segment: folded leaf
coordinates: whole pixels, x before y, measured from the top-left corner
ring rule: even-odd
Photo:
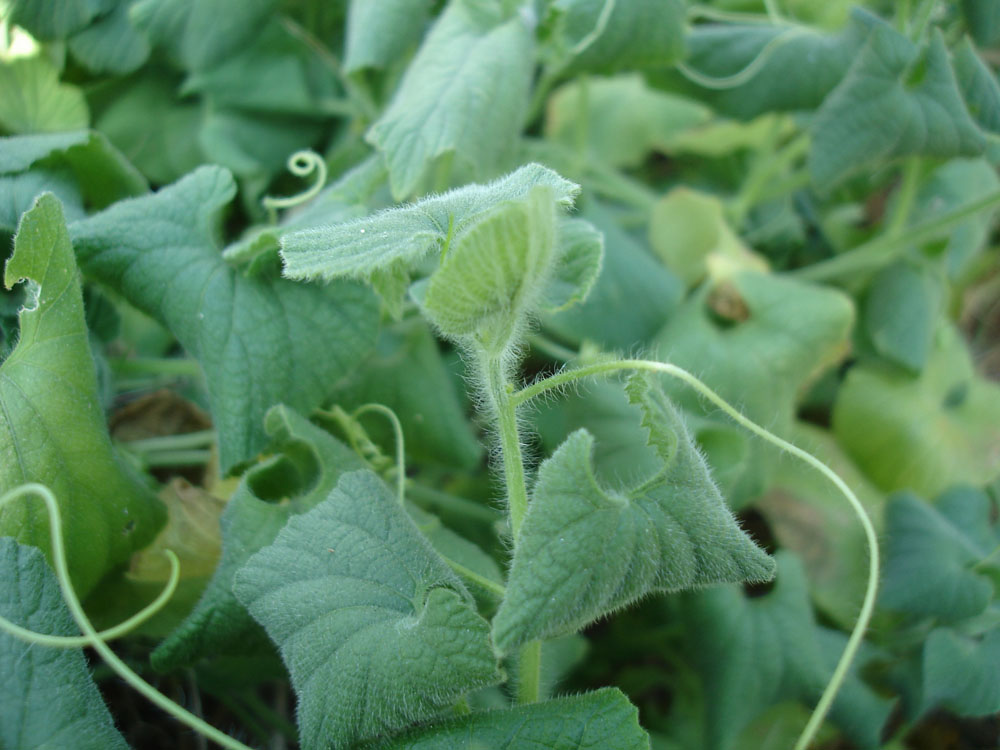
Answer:
[[[222,258],[215,237],[220,210],[233,196],[236,188],[229,173],[217,167],[205,167],[151,196],[123,202],[72,227],[74,242],[84,272],[115,289],[137,307],[164,323],[204,369],[213,419],[219,434],[220,465],[224,473],[255,456],[268,442],[263,430],[264,414],[279,401],[304,412],[320,404],[334,385],[373,346],[378,310],[371,293],[345,281],[325,288],[261,276],[246,276],[231,268]]]
[[[404,75],[392,102],[365,137],[386,157],[394,198],[401,199],[413,194],[430,165],[438,158],[450,152],[469,166],[476,177],[489,176],[503,169],[512,158],[527,107],[533,69],[533,36],[521,14],[506,12],[502,3],[484,3],[471,0],[452,0],[433,26]]]
[[[343,472],[361,469],[364,465],[360,458],[330,434],[290,409],[279,405],[268,411],[265,427],[273,442],[275,456],[247,471],[221,516],[222,557],[199,602],[183,622],[151,655],[152,666],[161,671],[192,664],[199,658],[230,654],[246,654],[263,643],[258,626],[232,593],[233,577],[253,554],[272,543],[289,518],[312,509],[332,491]]]
[[[476,713],[438,724],[412,730],[377,746],[381,750],[452,750],[456,748],[502,750],[518,750],[529,747],[536,750],[605,750],[612,747],[616,750],[648,750],[650,738],[639,725],[637,710],[620,691],[614,688],[605,688],[594,692],[508,709]]]
[[[499,203],[522,200],[538,185],[552,188],[556,202],[565,207],[571,207],[580,187],[539,164],[528,164],[508,175],[485,185],[472,184],[401,207],[389,209],[371,216],[333,225],[293,232],[284,236],[281,241],[286,276],[299,279],[369,278],[378,270],[388,270],[401,264],[405,267],[411,266],[433,251],[445,248],[450,240],[478,222]]]
[[[635,376],[628,385],[629,400],[641,406],[650,444],[661,459],[660,471],[636,487],[616,492],[598,485],[591,464],[593,438],[583,429],[572,434],[554,455],[542,464],[529,508],[515,546],[506,595],[493,622],[494,639],[504,654],[529,641],[571,632],[654,591],[674,591],[716,583],[767,580],[773,575],[773,562],[735,523],[676,410],[648,377]]]
[[[1000,544],[1000,529],[991,517],[991,504],[987,495],[971,488],[956,488],[939,497],[933,505],[910,493],[903,493],[891,499],[886,509],[886,559],[883,571],[883,586],[879,600],[879,606],[918,617],[933,617],[946,621],[957,621],[977,615],[985,610],[994,596],[994,586],[986,568],[976,569]]]
[[[864,363],[850,369],[833,406],[833,430],[843,447],[876,484],[885,491],[908,489],[929,498],[958,482],[985,485],[1000,475],[1000,387],[976,374],[964,342],[949,325],[937,330],[934,347],[922,372],[917,377]]]
[[[72,748],[76,750],[124,750],[129,746],[115,728],[113,721],[90,674],[82,651],[77,649],[58,649],[24,642],[0,631],[0,701],[4,717],[0,724],[0,746],[7,748]],[[65,604],[58,584],[41,553],[35,548],[21,545],[9,538],[0,538],[0,567],[4,572],[0,582],[0,615],[22,627],[47,635],[74,636],[79,632]]]
[[[488,624],[476,612],[466,589],[421,535],[401,505],[371,471],[346,474],[328,499],[306,514],[292,518],[270,546],[255,554],[236,575],[233,591],[279,647],[297,693],[300,736],[305,748],[342,747],[435,716],[470,690],[499,682],[502,678],[489,641]]]
[[[604,252],[604,238],[600,231],[586,220],[574,218],[564,218],[558,223],[557,234],[558,247],[554,266],[543,293],[543,307],[548,312],[558,312],[585,300],[599,277],[602,268]]]
[[[475,336],[489,347],[491,342],[502,347],[515,329],[535,307],[555,254],[556,211],[551,189],[539,187],[532,190],[525,200],[498,205],[455,241],[438,268],[431,276],[421,306],[428,316],[445,335],[454,337]]]
[[[941,35],[936,31],[927,46],[920,50],[907,38],[888,26],[874,28],[866,45],[843,80],[824,102],[813,122],[809,169],[813,182],[827,190],[860,168],[872,168],[893,158],[914,155],[946,157],[979,155],[985,147],[984,138],[965,105]]]
[[[0,367],[0,492],[28,482],[41,482],[52,490],[62,511],[68,560],[76,589],[84,596],[104,574],[150,540],[163,519],[163,510],[154,496],[122,467],[113,450],[98,397],[95,365],[91,353],[73,252],[58,200],[46,193],[23,218],[3,278],[8,289],[20,280],[28,280],[28,303],[20,313],[20,341]],[[21,500],[0,510],[0,534],[50,551],[49,522],[42,504]]]

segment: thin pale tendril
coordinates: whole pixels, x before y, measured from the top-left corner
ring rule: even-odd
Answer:
[[[722,77],[713,77],[696,70],[682,62],[676,64],[677,70],[692,82],[705,88],[717,90],[724,90],[738,87],[746,83],[756,76],[776,51],[782,46],[796,37],[804,34],[805,30],[795,27],[787,29],[767,43],[753,60],[742,69],[731,75]]]
[[[272,218],[275,218],[277,209],[289,208],[309,201],[321,191],[327,181],[328,173],[327,166],[324,159],[318,154],[310,150],[300,150],[290,156],[287,162],[288,171],[296,176],[304,178],[316,172],[316,177],[313,184],[304,191],[293,196],[283,197],[265,196],[262,200],[262,204],[269,212]]]
[[[358,407],[351,416],[355,419],[362,414],[372,412],[378,413],[386,417],[391,423],[395,437],[397,473],[397,497],[401,506],[405,501],[405,482],[406,478],[405,465],[405,450],[403,430],[399,419],[393,410],[381,404],[375,403],[369,403]]]
[[[253,750],[250,747],[228,736],[169,699],[146,682],[123,662],[102,639],[102,634],[96,631],[83,609],[71,583],[64,545],[61,514],[55,497],[48,487],[37,483],[29,483],[18,487],[4,494],[0,499],[0,507],[24,495],[34,494],[43,501],[49,514],[53,565],[66,605],[81,631],[86,644],[92,646],[115,672],[132,687],[162,709],[217,744],[230,750]],[[1,628],[7,630],[6,625],[11,624],[4,620]],[[172,566],[177,561],[174,556]]]
[[[572,56],[578,56],[588,49],[605,31],[611,16],[616,6],[616,0],[605,0],[598,18],[593,29],[584,37],[578,41],[570,51]]]
[[[827,477],[847,499],[863,527],[869,551],[869,567],[866,594],[853,631],[828,683],[806,726],[795,745],[795,750],[805,750],[814,739],[848,673],[872,617],[877,593],[879,572],[879,551],[875,529],[867,513],[855,494],[838,475],[821,461],[805,451],[775,435],[744,416],[694,375],[674,365],[650,360],[619,360],[598,363],[559,373],[522,389],[511,396],[511,403],[516,407],[551,389],[560,387],[576,379],[622,370],[636,370],[657,372],[680,379],[746,429],[774,445],[806,462]]]

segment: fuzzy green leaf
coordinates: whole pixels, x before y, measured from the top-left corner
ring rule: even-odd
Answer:
[[[344,472],[363,468],[363,463],[354,453],[327,432],[286,407],[278,405],[268,412],[264,425],[272,441],[275,455],[249,470],[244,476],[221,516],[222,557],[199,602],[185,620],[151,655],[154,668],[165,670],[192,664],[199,658],[227,654],[246,654],[254,643],[261,644],[259,628],[232,592],[233,577],[253,554],[272,543],[290,517],[310,510],[329,495]]]
[[[941,705],[961,716],[984,717],[1000,712],[1000,670],[996,669],[1000,661],[1000,629],[994,629],[980,638],[968,638],[948,629],[940,628],[930,633],[924,646],[923,659],[923,682],[925,707]]]
[[[469,185],[401,207],[389,209],[371,216],[333,225],[292,232],[282,238],[281,243],[286,277],[301,279],[370,278],[377,270],[387,270],[399,265],[411,266],[433,251],[443,249],[449,236],[458,235],[479,221],[500,203],[522,200],[538,185],[552,188],[557,203],[565,207],[571,206],[580,187],[539,164],[529,164],[491,183]]]
[[[54,492],[65,520],[64,531],[68,561],[76,588],[83,596],[113,567],[127,560],[132,551],[146,545],[164,518],[159,502],[120,465],[114,453],[98,397],[96,371],[90,348],[76,266],[58,200],[47,193],[23,216],[15,242],[14,253],[5,267],[4,282],[8,289],[20,280],[28,280],[28,303],[20,314],[20,340],[0,368],[0,492],[28,482],[42,482]],[[18,541],[50,551],[49,523],[44,506],[36,502],[19,501],[0,510],[0,535],[14,536]]]
[[[612,747],[616,750],[648,750],[649,738],[639,725],[637,710],[620,691],[614,688],[605,688],[593,692],[510,709],[483,712],[412,730],[379,746],[380,750],[454,750],[459,747],[468,750],[518,750],[529,747],[533,750],[605,750]]]
[[[912,155],[946,157],[979,155],[985,147],[984,138],[966,108],[942,38],[937,32],[926,47],[919,49],[905,37],[890,28],[879,27],[873,30],[866,45],[843,80],[824,102],[812,124],[812,145],[809,157],[809,170],[814,183],[828,189],[860,168],[871,168],[894,158]]]
[[[489,176],[502,170],[512,158],[528,102],[534,61],[533,37],[521,14],[508,15],[499,4],[477,3],[472,0],[452,0],[430,31],[404,75],[399,88],[386,111],[368,132],[367,139],[386,156],[394,198],[401,199],[413,194],[432,162],[451,151],[477,177]]]
[[[58,649],[27,643],[0,632],[0,703],[3,707],[3,719],[0,723],[0,746],[7,748],[72,748],[76,750],[124,750],[129,746],[115,728],[113,721],[90,674],[82,651]],[[20,545],[10,538],[0,538],[0,568],[4,571],[0,587],[0,615],[22,627],[48,635],[72,636],[80,633],[63,601],[59,585],[41,553],[36,548]]]
[[[502,680],[489,640],[488,625],[476,612],[464,587],[423,537],[394,497],[371,471],[346,474],[328,499],[306,514],[292,518],[270,546],[254,555],[235,577],[234,592],[279,646],[299,699],[298,714],[301,739],[305,748],[343,747],[439,714],[470,690]]]
[[[662,462],[658,472],[638,486],[618,492],[598,485],[591,463],[593,439],[584,429],[573,433],[553,456],[542,464],[529,508],[515,546],[506,596],[494,620],[494,639],[504,654],[527,641],[569,633],[654,591],[672,591],[724,582],[768,580],[773,574],[773,561],[736,525],[678,413],[651,379],[635,375],[627,389],[631,401],[641,406],[649,441]]]
[[[343,69],[350,74],[366,68],[385,68],[418,43],[430,10],[428,0],[383,0],[377,3],[366,0],[351,0],[348,11]]]
[[[985,484],[1000,476],[1000,386],[975,375],[969,354],[958,333],[946,325],[936,332],[934,350],[919,377],[887,370],[874,365],[859,364],[850,370],[838,394],[833,411],[833,432],[854,460],[883,491],[908,489],[929,498],[958,482]]]
[[[975,568],[1000,545],[1000,530],[991,515],[991,502],[985,494],[971,488],[956,488],[939,497],[933,505],[910,493],[903,493],[891,499],[886,509],[886,559],[879,602],[882,607],[918,617],[934,617],[947,621],[963,620],[983,612],[993,598],[994,588],[987,570]]]
[[[137,0],[130,9],[131,18],[140,29],[147,34],[154,45],[162,47],[188,71],[205,69],[221,62],[253,40],[276,5],[276,0],[201,0],[194,2],[187,0]]]
[[[524,201],[506,203],[496,207],[466,232],[455,239],[440,266],[430,277],[422,307],[437,327],[447,336],[458,337],[473,335],[492,339],[502,346],[513,330],[536,305],[555,253],[556,229],[555,205],[551,189],[540,187],[532,190]]]
[[[261,275],[248,277],[231,268],[222,258],[216,240],[219,213],[236,192],[231,174],[217,167],[205,167],[151,196],[123,202],[72,227],[74,242],[84,272],[114,288],[134,305],[164,323],[201,365],[205,374],[213,420],[218,430],[221,468],[225,473],[256,455],[268,442],[262,426],[266,411],[278,401],[305,412],[319,405],[335,383],[373,346],[378,309],[372,294],[346,281],[326,288],[293,283]]]
[[[0,62],[0,129],[15,134],[46,133],[86,128],[90,119],[87,104],[82,91],[77,87],[61,83],[58,72],[45,56],[37,56],[29,58],[16,58],[7,62]]]
[[[668,66],[683,57],[685,50],[685,4],[680,0],[661,0],[651,3],[641,0],[616,0],[602,26],[602,17],[608,4],[605,0],[558,0],[554,5],[563,15],[560,29],[561,43],[572,52],[567,70],[574,72],[613,72],[624,69]]]
[[[33,169],[29,172],[7,176],[0,176],[0,232],[14,234],[21,216],[34,204],[36,198],[46,192],[50,192],[58,198],[62,205],[67,220],[71,221],[85,217],[83,202],[71,173],[64,169]]]
[[[627,350],[639,344],[645,344],[660,328],[680,301],[683,294],[683,284],[673,273],[655,260],[649,252],[618,224],[613,214],[593,201],[589,201],[582,211],[582,217],[591,223],[603,235],[605,249],[599,275],[584,302],[554,313],[548,313],[543,317],[545,328],[567,342],[578,346],[585,338],[611,350]],[[557,264],[552,283],[558,283],[561,272]]]
[[[71,170],[80,192],[91,208],[102,208],[121,198],[138,195],[149,190],[146,180],[102,134],[94,131],[75,131],[64,133],[43,134],[0,138],[0,174],[15,174],[31,168],[52,167]]]
[[[555,263],[543,293],[543,306],[548,313],[561,311],[585,300],[599,277],[604,257],[604,237],[592,224],[584,220],[573,218],[563,218],[559,223],[557,232],[558,242]]]

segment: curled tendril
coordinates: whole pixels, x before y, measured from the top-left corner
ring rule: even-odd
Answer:
[[[314,184],[304,191],[293,196],[283,197],[265,196],[261,201],[274,220],[278,209],[290,208],[308,201],[317,195],[322,189],[327,181],[328,173],[327,166],[324,159],[318,154],[311,150],[301,150],[292,154],[287,161],[287,170],[296,176],[304,178],[316,173]]]
[[[49,488],[39,483],[28,483],[15,488],[0,496],[0,507],[26,495],[35,495],[43,501],[50,517],[50,532],[53,566],[65,603],[84,636],[73,638],[51,636],[24,629],[0,617],[0,630],[33,643],[62,647],[85,645],[92,646],[112,669],[131,686],[161,708],[217,744],[230,750],[251,750],[253,749],[216,729],[165,696],[145,681],[123,662],[110,648],[105,641],[112,637],[117,637],[149,617],[162,607],[176,586],[179,576],[179,564],[173,552],[165,551],[171,562],[171,576],[165,591],[153,603],[119,626],[100,632],[96,631],[86,614],[72,586],[66,557],[61,514],[55,496]]]
[[[405,451],[403,430],[400,420],[393,410],[384,405],[376,403],[368,403],[357,408],[352,414],[352,418],[357,419],[361,414],[372,412],[381,414],[390,421],[395,435],[397,482],[397,498],[401,506],[405,501]]]
[[[754,59],[749,62],[744,68],[731,75],[720,77],[713,77],[696,70],[682,62],[676,64],[677,70],[692,82],[705,88],[717,90],[724,90],[738,87],[746,83],[756,76],[776,51],[782,46],[798,36],[804,35],[805,29],[798,27],[789,27],[766,44]]]

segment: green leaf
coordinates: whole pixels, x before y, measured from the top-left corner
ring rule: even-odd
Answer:
[[[983,196],[1000,189],[1000,180],[994,167],[987,159],[953,159],[940,166],[931,173],[919,191],[913,211],[913,223],[928,221],[965,206]],[[959,279],[969,267],[969,263],[985,248],[992,230],[996,207],[989,207],[957,224],[946,239],[942,250],[939,245],[932,245],[925,249],[942,252],[944,271],[949,279]]]
[[[180,95],[199,94],[210,97],[214,107],[235,108],[257,112],[282,113],[296,115],[315,115],[324,113],[327,102],[337,97],[338,91],[335,77],[329,66],[306,41],[295,35],[277,20],[271,20],[254,41],[230,55],[218,65],[191,73],[180,88]],[[247,86],[246,81],[253,81],[253,86]]]
[[[5,62],[0,62],[0,128],[12,134],[45,133],[86,128],[90,119],[87,104],[82,91],[77,87],[60,83],[58,72],[46,57],[38,55],[30,58],[18,58]]]
[[[5,677],[0,683],[0,703],[3,707],[4,719],[0,724],[0,746],[12,748],[73,748],[77,750],[125,750],[129,746],[115,728],[113,721],[90,674],[82,650],[58,649],[24,642],[0,631],[0,671]],[[58,584],[41,553],[36,548],[20,545],[10,538],[0,538],[0,567],[4,572],[0,589],[0,615],[22,627],[47,635],[74,636],[79,632],[65,604]]]
[[[348,11],[343,68],[346,73],[354,73],[366,68],[382,69],[394,62],[418,43],[429,13],[429,0],[385,0],[375,3],[364,0],[351,0]]]
[[[986,570],[976,570],[975,566],[989,556],[1000,543],[1000,534],[995,519],[991,519],[991,502],[985,494],[971,488],[957,488],[940,497],[932,506],[911,493],[901,493],[890,500],[886,510],[886,559],[883,571],[883,585],[879,600],[880,607],[907,613],[915,617],[935,617],[945,621],[956,621],[975,616],[986,609],[994,596],[994,587]]]
[[[610,78],[595,78],[566,84],[553,93],[548,102],[545,124],[545,136],[577,147],[582,136],[589,156],[613,167],[639,167],[650,152],[669,153],[675,136],[708,121],[712,113],[707,107],[688,98],[651,89],[641,75],[632,73]]]
[[[125,75],[138,69],[149,57],[150,45],[146,37],[137,30],[129,16],[129,1],[119,0],[111,11],[72,36],[68,42],[68,47],[74,58],[92,72]]]
[[[742,729],[771,706],[790,699],[813,705],[825,686],[845,643],[843,634],[823,631],[816,626],[810,604],[806,580],[799,561],[787,552],[776,553],[778,568],[775,586],[767,595],[749,598],[736,587],[717,588],[683,595],[677,609],[684,622],[687,638],[683,647],[701,676],[704,688],[705,750],[724,750],[731,747]],[[881,730],[891,711],[891,702],[875,695],[855,675],[850,675],[831,712],[831,720],[844,728],[858,745],[878,748]]]
[[[518,750],[529,747],[539,750],[604,750],[612,747],[618,750],[649,750],[649,737],[639,725],[637,710],[620,691],[614,688],[605,688],[597,691],[509,709],[480,712],[426,727],[411,730],[378,746],[381,750],[452,750],[456,748],[502,750]]]
[[[953,62],[955,73],[965,102],[973,118],[984,130],[994,133],[1000,133],[1000,88],[996,76],[975,51],[969,40],[965,37],[954,50]]]
[[[330,399],[346,408],[372,403],[382,404],[392,409],[400,419],[403,429],[407,454],[411,459],[472,470],[481,464],[483,451],[476,434],[471,428],[435,341],[425,321],[418,316],[385,328],[380,332],[374,355],[338,383]],[[366,432],[381,445],[392,445],[392,431],[381,416],[364,417]]]
[[[995,46],[1000,40],[1000,9],[990,0],[961,0],[961,8],[966,21],[966,27],[978,44],[987,47]]]
[[[476,612],[465,588],[420,534],[401,506],[375,475],[369,472],[353,472],[342,477],[335,491],[311,512],[292,518],[270,546],[253,556],[237,574],[233,590],[280,648],[298,697],[298,718],[302,744],[309,749],[346,746],[439,714],[470,690],[502,681],[489,640],[488,625]]]
[[[38,39],[47,40],[63,39],[72,33],[84,27],[99,15],[110,10],[118,0],[8,0],[5,4],[9,22],[21,26]]]
[[[683,57],[685,50],[685,4],[679,0],[663,0],[652,4],[643,0],[617,0],[613,4],[605,22],[601,20],[608,4],[603,0],[558,0],[552,5],[564,15],[561,21],[561,43],[572,52],[566,72],[613,72],[625,69],[666,66],[676,62]]]
[[[146,180],[102,134],[92,131],[77,131],[65,133],[0,138],[0,174],[9,174],[21,172],[33,166],[67,168],[71,170],[81,193],[90,207],[100,209],[122,198],[141,194],[149,190]]]
[[[338,224],[292,232],[283,237],[281,243],[286,276],[299,279],[370,278],[377,270],[388,270],[401,264],[411,267],[425,256],[446,246],[449,240],[476,224],[498,204],[523,200],[538,185],[552,188],[556,201],[564,207],[571,206],[580,188],[539,164],[529,164],[508,175],[486,185],[472,184],[401,207],[388,209],[374,215]]]
[[[600,273],[584,303],[543,316],[545,328],[569,343],[578,346],[585,338],[609,349],[626,350],[648,341],[659,329],[680,301],[684,290],[679,279],[655,260],[647,250],[622,228],[608,209],[591,200],[584,207],[581,215],[603,234],[605,249]],[[561,273],[557,264],[553,282],[558,281]]]
[[[542,464],[520,535],[516,540],[507,593],[493,623],[496,645],[506,654],[525,642],[571,632],[654,591],[674,591],[721,582],[768,580],[773,574],[773,562],[737,527],[677,411],[649,378],[634,376],[627,389],[631,403],[640,404],[650,443],[662,461],[658,472],[635,487],[614,491],[598,485],[591,462],[593,439],[584,429],[573,433],[553,456]]]
[[[34,169],[28,172],[10,176],[0,176],[0,231],[13,234],[23,213],[30,209],[36,198],[45,192],[50,192],[58,198],[62,205],[66,218],[70,221],[84,217],[85,213],[82,200],[72,174],[64,169]]]
[[[886,266],[875,275],[866,293],[861,316],[865,330],[875,349],[881,356],[912,371],[918,372],[923,368],[930,354],[935,329],[941,312],[945,290],[941,278],[925,266],[900,261]]]
[[[841,444],[878,487],[886,491],[909,489],[928,498],[959,482],[985,485],[1000,475],[1000,387],[975,375],[969,354],[958,333],[946,325],[938,330],[933,351],[919,377],[861,363],[850,370],[840,390],[833,411],[833,430]]]
[[[984,717],[1000,712],[1000,671],[995,668],[1000,662],[1000,629],[994,629],[981,638],[968,638],[948,629],[940,628],[930,633],[924,645],[923,658],[923,682],[925,707],[941,705],[960,716],[973,717]]]
[[[199,362],[205,374],[213,420],[219,432],[220,465],[224,474],[256,455],[268,442],[263,430],[264,414],[279,401],[304,412],[322,403],[332,387],[373,345],[378,312],[371,293],[345,281],[328,287],[309,286],[263,276],[245,276],[228,266],[221,256],[216,238],[219,213],[236,193],[231,174],[217,167],[204,167],[154,195],[119,203],[98,215],[73,225],[74,245],[85,273],[117,290],[136,307],[164,323]]]
[[[524,201],[501,203],[455,240],[436,271],[431,275],[421,307],[433,322],[447,336],[458,337],[472,336],[503,348],[514,330],[536,306],[555,254],[556,232],[556,206],[551,188],[539,187],[532,190]]]
[[[840,84],[827,97],[812,123],[812,143],[808,163],[813,182],[827,190],[861,168],[870,169],[891,159],[913,155],[946,157],[979,155],[985,147],[984,138],[966,108],[940,33],[935,33],[928,45],[921,49],[891,28],[874,28],[867,43]]]
[[[344,472],[364,468],[361,459],[329,433],[285,406],[279,405],[268,411],[265,424],[275,455],[248,470],[228,503],[220,519],[222,534],[222,557],[199,602],[183,622],[151,655],[152,666],[162,671],[192,664],[199,658],[252,652],[252,645],[262,645],[264,640],[255,622],[232,592],[234,576],[253,554],[272,543],[290,517],[309,511],[329,495]]]
[[[432,27],[405,74],[389,106],[367,134],[367,140],[386,156],[394,198],[401,199],[414,193],[432,162],[451,151],[478,178],[490,176],[506,168],[512,159],[528,103],[534,62],[533,37],[520,13],[508,16],[498,6],[466,0],[452,0]]]
[[[115,456],[98,399],[95,366],[91,353],[74,256],[58,200],[46,193],[22,219],[12,256],[5,267],[4,284],[9,289],[20,280],[28,280],[28,303],[20,312],[20,339],[0,368],[0,492],[28,482],[42,482],[54,492],[63,515],[67,556],[75,587],[84,596],[108,570],[128,559],[132,551],[147,544],[164,518],[158,501],[122,468]],[[49,524],[44,507],[35,502],[17,502],[0,510],[0,533],[50,552]]]
[[[202,108],[197,104],[179,101],[175,84],[171,79],[153,74],[141,74],[134,81],[120,91],[99,116],[95,126],[151,181],[157,184],[166,184],[178,179],[206,160],[197,138],[203,122]]]
[[[573,218],[562,218],[558,224],[556,256],[552,270],[543,292],[543,305],[546,312],[553,313],[566,309],[585,300],[596,283],[601,271],[604,253],[604,237],[589,221]]]
[[[739,404],[746,416],[780,431],[790,425],[798,395],[817,374],[846,355],[848,334],[855,318],[851,300],[839,291],[774,275],[743,270],[722,281],[703,285],[669,320],[653,342],[664,359],[695,373],[728,401]],[[686,388],[670,385],[670,391],[694,413],[703,413],[706,407]]]
[[[884,21],[862,9],[855,9],[848,24],[838,33],[832,34],[801,27],[793,29],[785,26],[765,24],[715,24],[694,26],[688,37],[689,54],[685,61],[688,66],[706,76],[724,78],[738,74],[760,59],[756,72],[740,85],[718,89],[691,87],[719,113],[746,120],[768,112],[812,110],[820,106],[826,96],[843,78],[873,29],[887,27]]]
[[[652,248],[670,270],[677,274],[689,287],[702,280],[711,266],[739,268],[752,268],[767,272],[767,262],[748,248],[733,231],[726,220],[722,201],[715,196],[681,186],[673,189],[654,205],[649,224],[649,241]]]
[[[130,16],[138,28],[147,34],[153,44],[166,50],[185,70],[194,71],[208,68],[223,61],[252,41],[260,31],[265,21],[273,12],[277,0],[201,0],[194,2],[187,0],[137,0],[130,9]]]

